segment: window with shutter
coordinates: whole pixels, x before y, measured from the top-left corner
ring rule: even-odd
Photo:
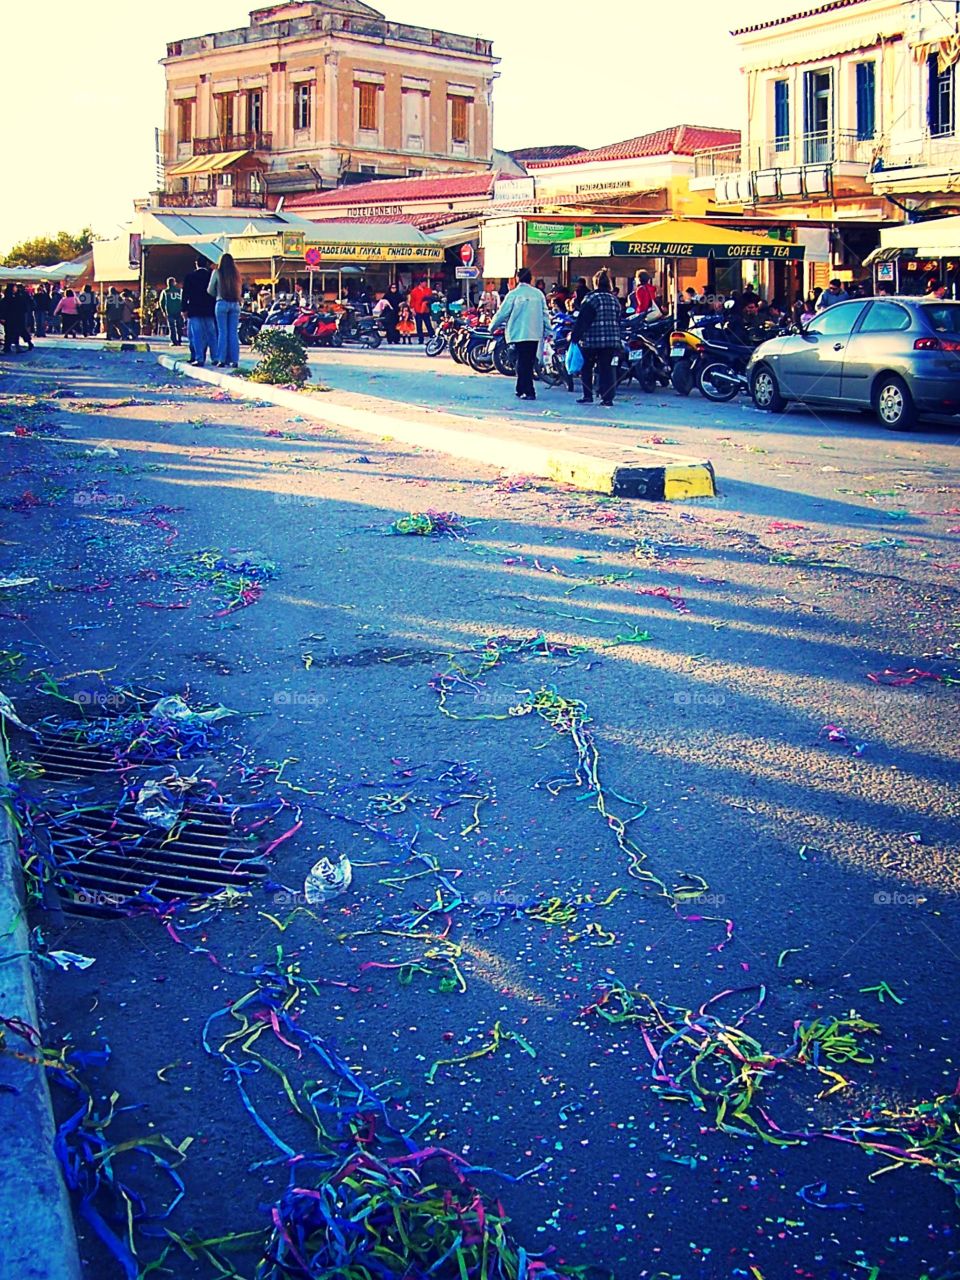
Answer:
[[[875,63],[871,61],[856,63],[856,100],[857,122],[857,138],[861,140],[873,139],[875,132]]]
[[[955,103],[954,99],[955,79],[955,66],[946,67],[941,73],[938,67],[938,59],[935,54],[928,59],[929,77],[928,121],[931,136],[941,137],[953,134],[955,125]]]
[[[378,132],[378,85],[370,83],[360,83],[359,87],[359,116],[358,125],[360,130],[366,132]]]
[[[780,152],[789,150],[790,134],[789,82],[784,79],[774,81],[774,115],[775,151]]]
[[[468,140],[468,99],[460,96],[454,96],[451,100],[451,139],[454,144],[466,144]]]
[[[295,86],[294,95],[294,129],[300,131],[310,129],[311,117],[311,87],[309,83],[302,83]]]

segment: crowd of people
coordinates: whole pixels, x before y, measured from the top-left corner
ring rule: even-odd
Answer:
[[[583,393],[578,403],[592,403],[596,392],[602,405],[612,406],[616,383],[614,362],[621,345],[622,322],[628,314],[652,323],[665,315],[666,305],[649,273],[638,270],[626,295],[620,293],[608,270],[596,272],[590,285],[582,276],[570,287],[558,283],[549,289],[541,278],[534,283],[529,268],[519,271],[516,286],[504,296],[488,281],[478,301],[479,318],[493,330],[504,330],[505,339],[517,352],[516,396],[525,400],[536,399],[533,371],[542,339],[550,332],[559,313],[572,319],[571,341],[580,350]],[[707,316],[720,314],[728,333],[745,343],[758,333],[774,334],[790,325],[807,325],[820,311],[851,298],[872,296],[869,282],[845,284],[835,277],[825,289],[817,288],[788,306],[778,299],[764,299],[751,284],[729,294],[702,294],[690,285],[678,296],[673,324],[680,329],[690,328]],[[948,290],[934,278],[927,284],[927,294],[943,298]],[[892,293],[881,285],[877,294]]]
[[[101,297],[88,283],[78,290],[42,283],[34,287],[10,283],[0,292],[0,319],[3,325],[3,352],[9,354],[33,349],[34,340],[52,334],[75,339],[103,334],[109,340],[130,340],[139,337],[143,328],[140,299],[133,291],[110,287]],[[168,279],[155,304],[149,327],[167,330],[173,346],[182,346],[186,331],[193,364],[202,365],[208,358],[219,367],[237,367],[239,363],[239,315],[243,291],[241,277],[232,256],[224,253],[214,271],[204,259],[197,259],[195,270],[187,274],[181,286],[174,277]]]
[[[89,283],[78,289],[43,283],[33,286],[8,283],[0,295],[0,317],[4,331],[4,352],[9,354],[32,349],[35,339],[53,335],[76,339],[104,334],[110,340],[124,340],[137,337],[140,331],[138,298],[132,291],[110,288],[102,299]]]

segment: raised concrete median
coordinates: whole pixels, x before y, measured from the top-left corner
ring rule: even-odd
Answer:
[[[716,494],[714,468],[708,460],[671,453],[652,446],[605,444],[592,437],[580,437],[567,429],[550,431],[488,414],[469,423],[462,417],[364,395],[341,392],[302,392],[249,381],[214,368],[191,366],[183,359],[164,354],[158,357],[164,367],[195,379],[218,385],[243,398],[270,402],[370,439],[390,439],[464,459],[492,465],[509,474],[526,475],[567,484],[584,491],[657,501],[710,497]]]

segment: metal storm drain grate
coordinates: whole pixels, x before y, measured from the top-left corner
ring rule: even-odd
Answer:
[[[93,776],[116,773],[119,767],[113,751],[108,747],[79,741],[64,735],[49,732],[41,735],[30,752],[26,764],[39,768],[42,778],[52,781],[88,780]]]
[[[250,846],[242,846],[228,818],[203,810],[184,809],[171,833],[147,824],[131,808],[115,811],[92,809],[60,822],[51,834],[51,851],[69,887],[62,889],[63,909],[71,914],[89,915],[120,914],[126,902],[145,889],[164,901],[214,895],[229,887],[241,889],[266,875],[266,868],[256,861]]]

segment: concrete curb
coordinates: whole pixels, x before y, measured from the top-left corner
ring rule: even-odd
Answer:
[[[100,351],[115,352],[151,352],[150,344],[146,339],[126,340],[110,340],[97,336],[86,338],[69,339],[56,335],[48,335],[35,341],[35,349],[38,353],[45,349]],[[160,340],[166,346],[165,339]]]
[[[0,1185],[0,1276],[18,1280],[81,1280],[81,1269],[70,1201],[54,1149],[55,1126],[46,1073],[36,1062],[25,1060],[36,1055],[25,1042],[9,1031],[5,1039],[8,1052],[0,1053],[0,1128],[4,1134],[3,1175]],[[0,803],[0,1016],[39,1026],[16,833],[10,812]],[[3,748],[0,743],[0,797],[6,796],[9,782]],[[20,1051],[25,1054],[24,1060],[13,1056]]]
[[[164,368],[221,387],[244,399],[266,401],[377,440],[388,438],[461,458],[496,465],[506,472],[529,475],[564,483],[584,491],[657,501],[716,496],[715,475],[711,462],[643,447],[629,457],[612,458],[580,450],[565,450],[532,441],[519,440],[495,433],[470,432],[418,422],[337,403],[334,393],[317,397],[232,376],[212,368],[188,366],[184,361],[164,354],[157,357]]]

